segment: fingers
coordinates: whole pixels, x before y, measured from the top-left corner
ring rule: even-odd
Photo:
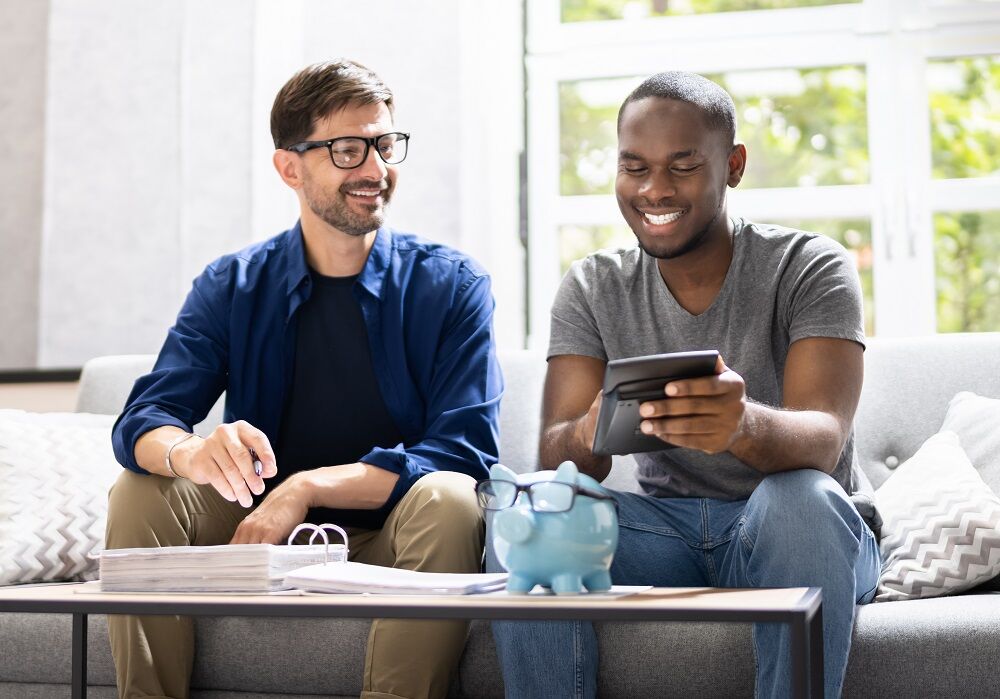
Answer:
[[[261,463],[262,470],[259,478],[269,478],[277,475],[276,459],[275,455],[267,437],[263,432],[243,420],[233,424],[237,429],[240,441],[249,449],[254,451]],[[263,489],[263,481],[260,485]]]
[[[274,454],[265,434],[244,421],[239,421],[235,423],[219,425],[207,441],[210,455],[216,467],[209,476],[209,481],[221,495],[231,501],[238,501],[243,507],[250,508],[253,503],[253,495],[264,493],[265,485],[262,478],[274,476],[277,472]],[[256,472],[252,450],[257,455],[262,467],[260,476]]]
[[[665,399],[644,402],[640,407],[640,428],[643,433],[655,436],[670,444],[696,449],[709,453],[717,453],[730,447],[740,427],[745,408],[745,386],[742,377],[728,368],[720,358],[716,365],[717,375],[669,382],[664,389]]]

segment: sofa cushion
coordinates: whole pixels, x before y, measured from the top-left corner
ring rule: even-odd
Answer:
[[[950,431],[956,433],[968,457],[983,479],[995,493],[1000,493],[1000,400],[981,396],[969,391],[964,391],[956,394],[950,402],[940,431]]]
[[[73,413],[32,413],[16,410],[0,410],[0,534],[0,584],[24,583],[72,579],[93,576],[97,563],[88,556],[103,547],[108,489],[120,470],[112,452],[110,437],[113,416]]]
[[[983,481],[966,456],[954,432],[941,432],[928,439],[918,452],[898,469],[874,494],[884,521],[881,544],[884,563],[876,600],[884,601],[930,597],[966,590],[1000,574],[1000,500]]]

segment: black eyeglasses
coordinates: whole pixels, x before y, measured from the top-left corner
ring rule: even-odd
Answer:
[[[334,166],[341,169],[355,169],[367,161],[370,147],[374,146],[380,158],[387,164],[398,164],[405,160],[410,133],[392,132],[369,138],[349,136],[319,141],[305,141],[287,147],[284,149],[301,154],[315,148],[327,148]]]
[[[546,481],[525,485],[506,480],[488,479],[477,483],[476,491],[479,504],[483,509],[492,511],[507,509],[515,503],[519,492],[526,492],[533,511],[550,513],[567,512],[572,508],[577,494],[600,500],[610,500],[618,508],[617,500],[609,494],[583,486],[557,481]]]

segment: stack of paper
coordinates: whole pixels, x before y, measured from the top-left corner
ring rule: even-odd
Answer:
[[[282,579],[292,570],[329,561],[344,561],[344,545],[285,545],[249,544],[245,545],[187,546],[106,550],[101,552],[100,561],[101,590],[107,591],[182,592],[266,592],[288,588]]]
[[[345,593],[404,594],[432,595],[437,594],[470,594],[496,591],[505,588],[508,573],[482,574],[457,574],[421,572],[350,562],[309,565],[285,576],[286,586],[314,592]]]

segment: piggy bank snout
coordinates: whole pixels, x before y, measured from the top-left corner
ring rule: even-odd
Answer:
[[[511,508],[495,513],[493,525],[498,537],[511,543],[522,543],[531,538],[535,525],[534,515],[529,509]]]

